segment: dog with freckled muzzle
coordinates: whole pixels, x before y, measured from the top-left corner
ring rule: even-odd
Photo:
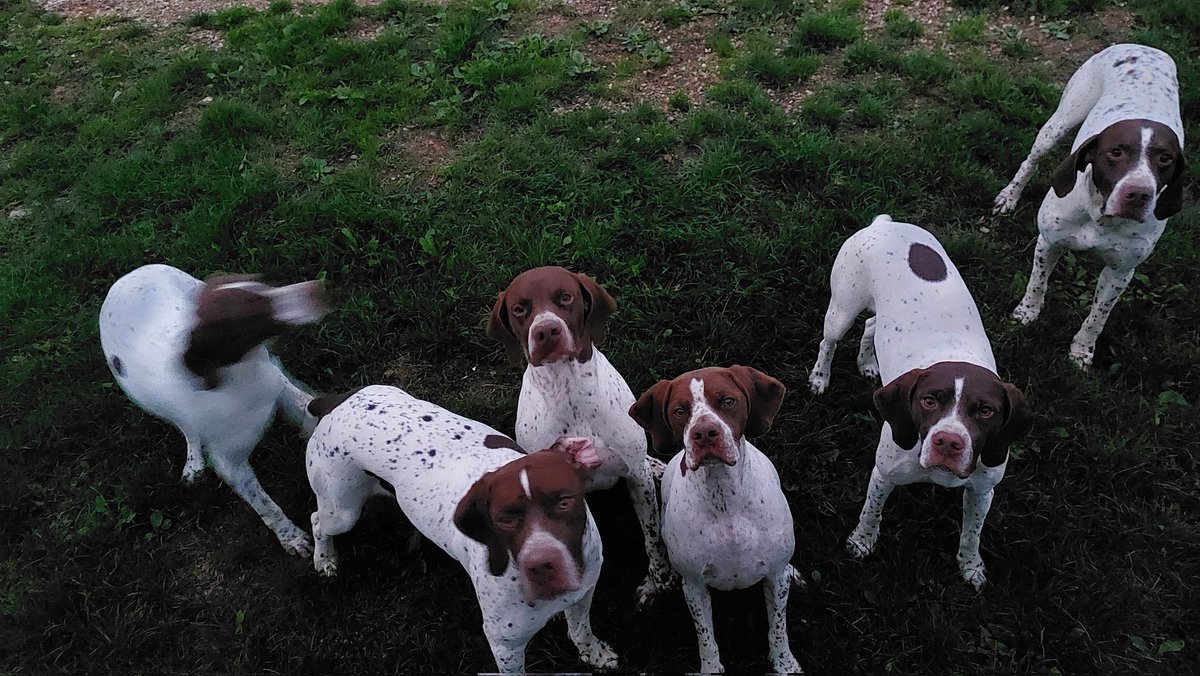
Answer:
[[[985,567],[979,552],[980,533],[993,498],[993,488],[1004,478],[1010,445],[1030,432],[1034,418],[1021,390],[999,378],[991,348],[977,308],[963,280],[938,240],[924,229],[882,215],[846,240],[838,253],[831,274],[831,300],[825,317],[823,338],[809,381],[814,394],[827,389],[836,345],[863,311],[874,311],[866,321],[857,360],[860,372],[872,379],[879,375],[886,384],[874,392],[874,404],[884,418],[867,495],[857,526],[846,542],[852,556],[864,557],[873,551],[878,538],[883,506],[895,486],[917,482],[964,488],[962,526],[958,559],[961,576],[977,589],[985,583]]]
[[[1051,188],[1045,195],[1037,216],[1039,233],[1026,292],[1011,316],[1024,325],[1037,319],[1044,303],[1047,283],[1055,265],[1067,250],[1092,250],[1104,261],[1089,314],[1072,341],[1068,358],[1081,369],[1092,365],[1097,340],[1116,302],[1134,276],[1135,267],[1151,256],[1169,218],[1182,209],[1186,170],[1183,152],[1184,137],[1175,62],[1165,52],[1141,45],[1119,43],[1090,57],[1068,81],[1057,109],[1039,131],[1028,157],[1022,162],[1011,182],[995,197],[994,214],[1012,212],[1039,160],[1076,125],[1080,126],[1070,153],[1051,174]]]

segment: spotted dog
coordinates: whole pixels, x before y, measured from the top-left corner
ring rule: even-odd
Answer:
[[[1057,109],[1040,130],[1032,148],[1008,186],[995,199],[994,213],[1006,213],[1012,210],[1039,160],[1076,125],[1080,126],[1070,153],[1051,174],[1051,190],[1045,195],[1037,217],[1039,232],[1027,291],[1011,316],[1025,325],[1035,320],[1041,311],[1050,274],[1065,250],[1093,250],[1104,261],[1091,310],[1072,342],[1069,353],[1071,361],[1083,369],[1092,364],[1096,342],[1114,306],[1134,275],[1135,267],[1151,255],[1170,217],[1182,208],[1185,167],[1182,149],[1184,140],[1175,63],[1165,52],[1135,44],[1120,44],[1107,48],[1088,59],[1068,81]]]
[[[590,606],[603,559],[600,537],[583,497],[584,483],[601,461],[590,438],[560,437],[539,452],[525,455],[513,441],[484,424],[470,420],[393,387],[374,385],[340,397],[315,399],[308,410],[321,418],[307,447],[307,472],[318,503],[312,518],[315,569],[322,575],[336,575],[338,561],[331,537],[349,531],[358,520],[365,500],[375,494],[393,495],[380,482],[387,482],[404,514],[421,533],[459,562],[469,575],[481,607],[484,631],[499,669],[506,673],[524,673],[526,643],[554,614],[565,612],[569,636],[583,661],[596,668],[616,668],[618,656],[593,634],[590,624]]]
[[[973,298],[939,241],[923,229],[882,215],[846,240],[838,253],[831,274],[831,300],[825,317],[823,341],[809,380],[814,393],[825,391],[836,344],[865,309],[875,314],[867,319],[858,355],[859,370],[870,377],[879,375],[886,384],[874,393],[874,404],[884,418],[866,499],[857,527],[846,542],[851,555],[862,558],[872,551],[877,540],[884,503],[896,485],[928,481],[944,487],[963,487],[963,519],[958,556],[961,577],[978,589],[985,583],[985,567],[979,552],[979,540],[995,487],[1005,475],[1009,445],[1029,432],[1033,416],[1019,388],[1000,380],[990,345]]]
[[[709,587],[725,590],[745,588],[763,580],[769,622],[769,652],[774,671],[781,673],[797,673],[802,671],[788,644],[786,612],[790,584],[802,581],[789,562],[795,546],[792,517],[776,471],[770,460],[745,438],[767,432],[780,405],[786,388],[777,380],[755,369],[737,365],[727,368],[704,368],[656,383],[631,408],[628,414],[649,432],[656,453],[676,453],[667,464],[663,476],[663,534],[671,564],[681,574],[684,595],[697,632],[702,673],[724,672],[714,634]]]
[[[208,464],[262,519],[289,553],[306,556],[312,551],[308,535],[292,523],[264,491],[249,464],[249,457],[278,407],[308,435],[316,421],[303,411],[313,396],[286,375],[262,343],[294,326],[317,321],[325,313],[318,281],[273,288],[245,276],[217,277],[203,282],[175,268],[155,263],[133,270],[113,284],[102,305],[99,322],[101,344],[108,365],[121,389],[141,408],[177,427],[185,438],[188,450],[182,480],[191,484]]]
[[[661,473],[661,463],[647,455],[645,434],[626,414],[635,398],[628,384],[597,347],[604,340],[606,320],[617,307],[609,294],[590,277],[557,267],[543,267],[521,272],[497,298],[487,326],[488,335],[500,341],[513,365],[526,364],[517,410],[516,441],[526,448],[543,448],[560,435],[595,437],[602,462],[588,480],[588,491],[609,488],[624,476],[643,534],[649,565],[649,573],[637,591],[640,605],[670,583],[670,569],[661,540],[657,491],[654,476]]]

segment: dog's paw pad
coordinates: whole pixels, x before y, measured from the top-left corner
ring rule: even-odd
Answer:
[[[606,670],[614,670],[619,668],[619,658],[615,651],[606,643],[602,641],[596,640],[593,645],[586,650],[580,652],[580,657],[583,662],[597,669]]]
[[[984,566],[980,566],[962,570],[961,573],[964,580],[970,584],[977,591],[981,589],[986,582],[986,576]]]
[[[313,547],[312,540],[308,535],[301,532],[297,535],[279,537],[280,543],[288,554],[306,558],[312,556],[313,552]]]
[[[857,559],[861,559],[866,557],[873,552],[874,541],[868,542],[864,539],[852,536],[846,540],[846,548],[848,553],[853,557]]]
[[[815,372],[810,376],[809,381],[810,391],[814,394],[823,394],[827,389],[829,382],[829,375],[817,372]]]
[[[1072,344],[1069,354],[1069,358],[1072,363],[1079,368],[1085,370],[1091,366],[1094,356],[1094,348],[1081,346]]]
[[[314,568],[317,573],[324,577],[333,577],[337,575],[338,571],[338,563],[336,558],[330,557],[314,559]]]
[[[790,652],[783,655],[778,656],[773,661],[773,665],[774,673],[779,674],[802,674],[804,669]]]

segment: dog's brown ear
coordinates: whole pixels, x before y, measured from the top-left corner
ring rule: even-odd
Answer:
[[[1061,162],[1051,175],[1051,185],[1057,197],[1064,198],[1074,187],[1077,178],[1077,174],[1095,159],[1099,135],[1095,135],[1086,140],[1080,147]]]
[[[670,396],[671,380],[661,380],[643,394],[629,409],[629,416],[649,433],[651,449],[658,454],[673,454],[683,448],[683,440],[676,436],[666,417],[666,406]]]
[[[748,419],[745,431],[746,436],[756,436],[766,433],[773,423],[773,419],[781,405],[786,389],[780,381],[754,368],[733,364],[729,369],[731,376],[747,392],[749,403]]]
[[[582,273],[575,273],[579,284],[581,295],[586,305],[585,309],[578,362],[587,362],[591,357],[593,344],[599,346],[603,344],[605,336],[607,319],[616,309],[615,302],[605,289],[591,278]]]
[[[1027,435],[1033,427],[1035,416],[1024,395],[1016,386],[1010,383],[1003,383],[1006,399],[1006,407],[1004,423],[980,454],[980,460],[985,466],[996,467],[1003,463],[1008,454],[1009,446]]]
[[[494,472],[489,472],[475,482],[458,504],[453,517],[453,524],[466,536],[488,547],[489,572],[494,576],[501,576],[508,567],[509,554],[499,538],[491,521],[490,511],[491,482]]]
[[[890,426],[894,442],[902,449],[909,450],[915,446],[918,438],[917,426],[913,419],[912,402],[913,391],[922,376],[927,372],[919,368],[907,372],[875,391],[873,398],[876,408]]]
[[[501,342],[505,350],[507,358],[512,365],[519,366],[525,362],[525,355],[520,341],[512,330],[505,300],[505,292],[501,290],[498,294],[486,328],[487,335]]]
[[[344,393],[316,397],[309,402],[306,408],[309,414],[319,419],[327,415],[353,395],[363,389],[363,387],[359,387]]]
[[[1185,181],[1186,165],[1182,153],[1177,156],[1175,164],[1175,171],[1173,175],[1157,198],[1153,215],[1160,220],[1164,220],[1177,213],[1183,208],[1183,190]]]

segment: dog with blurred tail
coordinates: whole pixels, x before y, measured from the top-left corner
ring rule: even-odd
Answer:
[[[277,409],[309,437],[317,420],[305,410],[313,396],[304,386],[288,377],[263,343],[293,327],[316,322],[325,314],[321,282],[311,281],[278,288],[267,286],[250,276],[223,276],[201,281],[174,267],[153,263],[136,269],[114,283],[103,302],[99,319],[100,337],[105,359],[118,385],[138,407],[178,428],[187,442],[187,455],[182,480],[192,484],[207,464],[261,517],[288,553],[307,557],[313,552],[310,536],[294,524],[264,491],[248,461]]]

